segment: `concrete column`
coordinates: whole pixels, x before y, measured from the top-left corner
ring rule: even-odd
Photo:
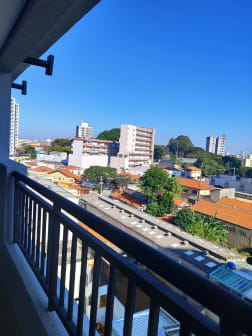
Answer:
[[[8,159],[9,155],[9,140],[10,120],[10,106],[11,94],[12,74],[10,73],[1,73],[0,71],[0,114],[1,118],[0,127],[0,161]]]
[[[13,225],[13,205],[14,201],[13,197],[14,193],[13,186],[13,180],[11,175],[14,170],[19,171],[22,173],[26,174],[26,167],[12,160],[9,160],[9,141],[10,119],[10,105],[11,95],[12,73],[0,73],[0,114],[1,118],[0,127],[0,188],[1,192],[0,203],[0,246],[2,246],[6,243],[12,241]]]

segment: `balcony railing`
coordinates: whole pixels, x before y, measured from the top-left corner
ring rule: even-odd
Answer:
[[[48,296],[48,307],[50,311],[55,310],[68,331],[72,335],[83,335],[83,329],[90,336],[95,335],[96,331],[97,308],[99,280],[102,262],[104,258],[110,265],[104,332],[105,336],[112,335],[114,300],[116,293],[118,271],[128,279],[123,336],[131,335],[133,322],[133,318],[137,289],[143,291],[150,299],[150,307],[148,327],[148,336],[157,335],[160,307],[172,315],[180,324],[180,336],[197,335],[252,335],[251,310],[252,304],[214,283],[133,237],[105,221],[48,189],[20,173],[15,172],[14,225],[14,240],[19,246]],[[94,253],[94,264],[90,316],[88,325],[84,324],[87,257],[90,247]],[[83,228],[73,220],[73,216],[78,221],[84,223],[143,265],[146,270],[138,266]],[[170,289],[170,284],[199,303],[219,318],[211,319],[200,312],[192,302],[193,300],[187,300],[174,291]],[[77,244],[81,245],[81,270],[77,280],[76,265]],[[67,258],[70,237],[71,239],[69,287],[66,286]],[[74,298],[75,283],[79,280],[78,304]],[[73,313],[77,304],[77,314]],[[58,270],[59,262],[61,266],[60,273]]]

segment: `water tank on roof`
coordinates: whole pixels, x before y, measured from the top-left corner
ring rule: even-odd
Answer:
[[[226,267],[230,269],[236,269],[236,264],[234,262],[230,261],[226,263]]]

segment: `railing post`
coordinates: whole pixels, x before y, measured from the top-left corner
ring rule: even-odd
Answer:
[[[48,310],[52,312],[55,308],[53,302],[53,298],[55,298],[57,294],[57,279],[58,263],[59,243],[60,225],[59,214],[61,210],[60,205],[56,202],[55,202],[53,207],[52,220],[49,221],[49,234],[52,237],[48,237],[50,254],[47,261],[49,263],[48,267],[50,268],[49,277],[49,295]]]
[[[20,221],[20,206],[19,197],[19,193],[17,185],[17,181],[15,177],[14,179],[14,216],[13,223],[14,221],[13,236],[13,243],[17,242],[17,237],[19,229]]]

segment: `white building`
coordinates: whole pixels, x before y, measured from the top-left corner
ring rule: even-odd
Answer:
[[[207,138],[206,136],[206,151],[212,153],[219,155],[225,155],[225,144],[226,138],[225,136],[219,137],[212,136],[208,136]]]
[[[247,158],[243,159],[243,165],[248,168],[252,168],[252,154],[249,154]]]
[[[250,194],[252,194],[252,178],[241,177],[237,176],[221,175],[219,176],[211,176],[211,178],[210,183],[218,187],[227,188],[235,188],[235,191]]]
[[[10,120],[10,126],[9,145],[9,155],[10,157],[14,157],[15,153],[15,151],[18,147],[18,139],[19,119],[19,104],[17,104],[15,98],[11,97],[11,101]]]
[[[110,166],[111,160],[112,157],[116,156],[119,150],[119,142],[110,141],[104,140],[92,139],[74,138],[72,144],[72,152],[69,156],[68,164],[71,165],[80,167],[86,169],[92,166],[103,166],[105,167]]]
[[[93,129],[92,127],[88,127],[88,123],[86,123],[82,121],[80,125],[76,127],[76,137],[79,138],[85,138],[87,139],[92,138],[92,133]]]
[[[154,142],[155,130],[153,129],[129,125],[121,125],[120,138],[119,142],[115,142],[111,141],[94,139],[74,138],[72,144],[72,149],[73,153],[69,155],[69,159],[68,164],[80,167],[84,169],[97,165],[106,167],[109,166],[115,168],[119,171],[127,171],[145,168],[148,168],[153,161],[154,149]]]
[[[120,146],[118,156],[111,158],[111,166],[115,168],[119,171],[129,171],[138,167],[149,167],[153,163],[154,147],[155,129],[154,129],[124,124],[121,125],[120,140],[119,139]]]

